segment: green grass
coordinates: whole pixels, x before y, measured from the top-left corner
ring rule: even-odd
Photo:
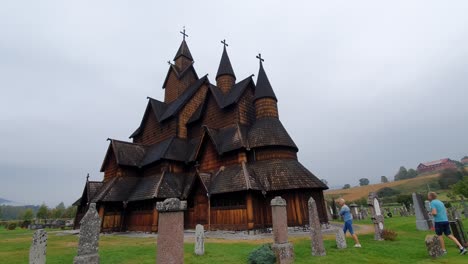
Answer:
[[[398,233],[397,241],[373,241],[373,234],[359,235],[363,248],[357,249],[351,247],[343,250],[336,249],[334,239],[328,236],[325,241],[327,256],[321,257],[311,257],[310,240],[306,238],[292,238],[296,256],[296,263],[399,263],[468,263],[468,256],[459,256],[456,248],[447,240],[448,255],[435,260],[430,259],[427,254],[424,242],[425,235],[432,232],[415,231],[415,217],[396,217],[385,220],[386,228],[394,230]],[[155,238],[133,238],[118,236],[102,236],[100,240],[100,251],[101,263],[154,263],[156,252]],[[205,245],[206,251],[205,256],[194,256],[193,251],[193,243],[185,243],[184,247],[185,255],[185,263],[207,263],[212,264],[245,263],[249,252],[260,245],[255,242],[247,242],[215,241],[208,239]],[[31,241],[32,231],[18,229],[11,232],[0,227],[0,263],[28,263],[28,252]],[[49,235],[47,254],[47,263],[71,263],[76,253],[77,241],[77,236],[59,236],[48,229]],[[347,240],[350,247],[354,244],[349,236]],[[357,223],[369,224],[369,221],[362,221]],[[468,229],[468,221],[464,220],[464,224]]]

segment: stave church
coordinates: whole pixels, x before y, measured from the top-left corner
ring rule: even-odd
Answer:
[[[272,227],[270,200],[276,196],[282,196],[287,202],[287,217],[289,226],[302,226],[308,224],[307,200],[312,196],[317,202],[320,222],[328,222],[323,192],[328,187],[299,162],[297,157],[298,147],[288,133],[279,118],[278,99],[264,69],[263,60],[259,54],[259,69],[255,83],[254,75],[238,80],[229,58],[225,40],[214,84],[209,80],[207,75],[199,77],[194,66],[194,60],[187,44],[184,29],[183,39],[169,67],[162,87],[164,91],[164,101],[149,97],[139,126],[130,136],[129,142],[111,138],[101,166],[103,181],[91,181],[87,178],[81,198],[74,203],[78,208],[74,226],[79,229],[79,223],[90,203],[96,203],[101,220],[103,232],[124,231],[158,232],[158,213],[155,202],[174,197],[187,201],[187,209],[184,214],[185,228],[190,229],[201,223],[207,230],[254,230]]]

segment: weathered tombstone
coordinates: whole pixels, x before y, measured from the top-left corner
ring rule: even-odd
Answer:
[[[328,221],[332,220],[332,216],[333,210],[332,212],[330,205],[329,207],[328,202],[325,201],[325,209],[326,207]]]
[[[32,242],[29,253],[29,263],[32,264],[45,264],[46,262],[47,237],[47,233],[44,229],[40,229],[34,232]]]
[[[425,239],[425,242],[428,253],[432,258],[436,258],[442,256],[444,253],[441,246],[438,236],[434,235],[427,235]]]
[[[416,214],[416,228],[419,230],[429,230],[430,226],[429,221],[429,217],[424,205],[422,198],[423,197],[419,194],[413,193],[412,196],[414,205],[414,209]]]
[[[74,260],[74,264],[95,264],[99,263],[98,245],[99,241],[99,237],[101,222],[99,215],[96,209],[96,203],[91,203],[88,210],[85,215],[80,222],[80,234],[78,246],[78,253]]]
[[[374,225],[374,239],[377,240],[383,240],[382,237],[382,233],[384,229],[384,217],[382,214],[380,203],[377,194],[374,192],[370,192],[368,198],[368,204],[371,210],[372,218]]]
[[[347,248],[347,244],[344,232],[343,231],[341,228],[339,228],[336,233],[336,244],[338,249],[342,249]]]
[[[272,246],[272,249],[275,254],[276,258],[276,263],[281,264],[287,264],[294,263],[294,254],[293,245],[288,242],[288,229],[287,222],[286,201],[279,196],[277,196],[271,200],[272,214],[272,218],[273,232],[274,242]]]
[[[326,254],[325,248],[323,243],[323,239],[321,229],[321,225],[318,214],[317,207],[315,200],[311,197],[308,202],[309,218],[310,229],[311,241],[312,255],[315,256],[325,256]]]
[[[159,213],[157,245],[157,258],[156,263],[173,264],[182,264],[184,261],[184,247],[183,243],[184,239],[184,211],[187,207],[187,201],[181,201],[176,198],[169,198],[161,202],[157,202],[156,207]]]
[[[463,211],[465,218],[468,218],[468,205],[464,199],[465,198],[462,198],[461,203],[463,207]]]
[[[332,218],[335,220],[339,218],[339,217],[336,204],[334,197],[332,200]]]
[[[204,255],[204,241],[205,237],[204,233],[204,229],[203,225],[198,224],[196,225],[195,236],[195,254],[198,255]]]
[[[359,220],[357,206],[358,208],[358,205],[353,203],[354,204],[351,204],[349,205],[350,209],[353,219]]]
[[[464,247],[468,247],[468,238],[464,230],[464,227],[462,222],[461,219],[457,219],[453,221],[449,221],[451,229],[453,234],[457,239]]]
[[[431,208],[430,201],[426,200],[424,202],[425,209],[427,213],[428,217],[428,222],[430,229],[433,225],[434,227],[434,219],[431,213],[432,209]]]

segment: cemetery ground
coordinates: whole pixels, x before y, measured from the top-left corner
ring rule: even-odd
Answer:
[[[417,231],[415,227],[415,217],[401,217],[385,218],[385,227],[398,233],[397,241],[374,241],[372,230],[370,220],[358,221],[354,223],[361,226],[360,230],[369,232],[359,236],[363,248],[353,248],[353,243],[351,238],[347,235],[348,249],[336,250],[334,235],[324,235],[324,241],[327,255],[323,257],[315,257],[311,256],[310,238],[305,236],[301,237],[289,236],[289,240],[294,244],[295,257],[295,263],[355,263],[468,263],[468,256],[458,256],[458,249],[446,239],[448,255],[433,260],[428,256],[424,242],[426,234],[434,234],[430,231]],[[102,235],[99,244],[99,251],[101,263],[155,263],[156,241],[155,237],[132,237],[116,235]],[[195,256],[193,240],[187,239],[184,245],[185,263],[207,263],[211,264],[220,263],[226,264],[231,263],[246,263],[248,254],[254,249],[264,243],[271,243],[272,239],[253,240],[228,240],[207,238],[205,245],[205,256]],[[29,230],[21,229],[10,231],[0,227],[0,263],[28,263],[28,254],[33,232]],[[72,263],[77,250],[78,236],[74,235],[61,235],[61,230],[48,230],[47,263]],[[468,220],[464,218],[464,225],[468,227]]]

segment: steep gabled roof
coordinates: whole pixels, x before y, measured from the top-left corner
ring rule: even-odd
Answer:
[[[195,79],[198,79],[198,76],[195,69],[193,65],[195,63],[193,62],[184,69],[179,69],[176,65],[172,64],[170,66],[167,73],[164,81],[162,87],[164,89],[166,88],[168,79],[171,72],[172,71],[176,74],[176,78],[179,80],[183,78],[187,73],[191,71],[194,73]]]
[[[184,38],[173,60],[175,61],[176,60],[181,56],[183,56],[187,58],[188,59],[193,61],[193,58],[186,42]]]
[[[266,74],[261,61],[260,62],[260,67],[256,85],[255,95],[254,100],[256,100],[262,98],[271,98],[277,101],[276,95],[275,94]]]
[[[245,90],[250,85],[254,85],[252,77],[254,75],[251,75],[243,80],[233,85],[233,86],[227,94],[223,94],[223,92],[216,86],[212,84],[208,85],[218,105],[221,109],[225,108],[233,104],[238,102]]]
[[[111,141],[110,142],[108,149],[101,168],[101,172],[103,172],[110,156],[112,151],[118,165],[127,166],[138,166],[145,155],[145,146],[138,144],[116,140],[114,139],[107,139]]]
[[[238,124],[233,124],[220,129],[215,129],[204,126],[207,133],[210,137],[217,151],[220,155],[227,152],[238,149],[243,148],[248,148],[249,146],[247,138],[247,133],[248,127]]]
[[[228,55],[226,50],[226,46],[224,46],[222,55],[220,63],[218,69],[216,77],[217,78],[222,75],[229,75],[235,78],[236,78]]]

